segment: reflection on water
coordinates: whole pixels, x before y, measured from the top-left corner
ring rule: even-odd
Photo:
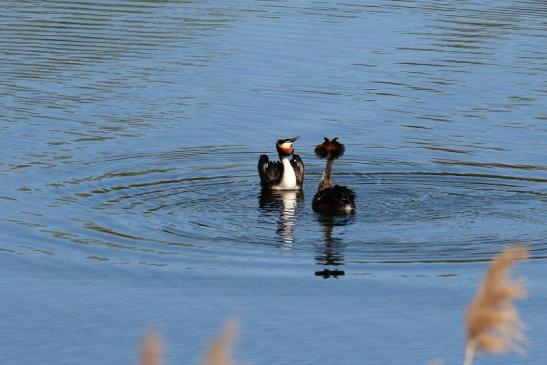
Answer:
[[[323,228],[323,233],[324,237],[322,243],[317,245],[317,250],[318,252],[315,257],[316,264],[319,265],[328,266],[322,270],[314,272],[316,276],[320,276],[326,279],[331,277],[336,278],[345,275],[345,271],[339,269],[337,266],[344,265],[344,252],[345,245],[342,238],[333,236],[333,230],[337,227],[353,223],[354,215],[316,214],[319,222]]]
[[[302,204],[304,197],[302,190],[296,191],[290,191],[262,189],[259,198],[259,207],[266,212],[270,212],[275,211],[279,212],[279,217],[277,223],[277,228],[276,232],[282,240],[282,248],[289,251],[293,245],[297,218],[296,211],[299,204]]]
[[[298,224],[298,219],[308,219],[297,211],[299,205],[301,210],[306,209],[305,205],[304,194],[300,191],[282,191],[262,189],[259,198],[259,207],[264,214],[269,214],[273,213],[277,215],[275,224],[277,228],[275,232],[281,240],[280,247],[284,250],[290,251],[293,247],[295,240],[295,230]],[[341,237],[335,237],[334,230],[338,227],[344,226],[353,223],[354,219],[354,215],[330,214],[314,214],[322,230],[322,237],[321,242],[315,245],[316,247],[315,263],[323,268],[315,273],[316,276],[320,276],[324,278],[344,276],[345,272],[337,267],[344,265],[344,252],[345,245]],[[272,221],[272,230],[274,226]]]

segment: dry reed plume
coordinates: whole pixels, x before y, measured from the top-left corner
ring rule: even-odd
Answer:
[[[161,359],[163,351],[160,338],[158,334],[154,332],[150,332],[146,334],[141,345],[140,352],[140,358],[139,365],[161,365]]]
[[[468,333],[464,365],[471,365],[475,352],[501,353],[513,350],[519,352],[525,352],[521,346],[525,339],[523,333],[524,326],[512,301],[524,297],[525,293],[522,282],[508,281],[509,271],[514,264],[529,257],[527,248],[520,246],[505,248],[493,261],[486,274],[478,293],[468,308],[466,315],[467,335]]]
[[[231,320],[223,329],[216,338],[209,346],[205,354],[203,365],[233,365],[232,356],[232,344],[237,336],[239,326],[236,320]]]

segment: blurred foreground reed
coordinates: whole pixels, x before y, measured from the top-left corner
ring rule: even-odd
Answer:
[[[517,263],[527,258],[528,254],[527,248],[520,246],[513,246],[505,249],[492,261],[477,294],[469,306],[466,315],[467,337],[464,365],[471,365],[476,352],[481,353],[503,353],[513,350],[524,354],[524,350],[521,345],[525,340],[523,332],[524,326],[514,305],[513,300],[526,297],[522,281],[510,281],[508,277],[510,269]]]
[[[237,336],[239,324],[234,318],[224,327],[213,341],[209,345],[205,353],[202,365],[233,365],[232,354],[232,345]],[[163,349],[161,344],[161,340],[158,334],[154,332],[149,332],[145,336],[141,345],[140,358],[139,365],[162,365],[162,355]]]
[[[150,331],[151,332],[147,333],[142,342],[140,350],[140,358],[139,365],[160,365],[163,349],[161,343],[160,337],[158,333]]]

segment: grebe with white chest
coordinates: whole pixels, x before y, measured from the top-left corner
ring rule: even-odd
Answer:
[[[270,161],[267,155],[260,155],[258,163],[258,169],[262,188],[274,190],[300,190],[302,186],[304,178],[304,164],[299,155],[294,154],[294,149],[292,145],[299,137],[295,137],[286,139],[281,139],[276,142],[276,148],[281,161]]]

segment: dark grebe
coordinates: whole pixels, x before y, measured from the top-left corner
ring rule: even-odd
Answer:
[[[294,154],[294,149],[291,144],[299,138],[298,136],[293,138],[281,139],[276,142],[276,147],[281,161],[269,161],[268,155],[261,155],[258,164],[258,169],[262,187],[267,189],[280,190],[300,190],[302,186],[304,178],[304,165],[300,157]]]
[[[331,175],[334,160],[342,156],[345,150],[344,145],[338,142],[336,138],[330,140],[325,137],[323,143],[316,146],[315,151],[316,156],[321,159],[326,158],[327,160],[326,166],[319,184],[318,190],[313,198],[312,207],[314,211],[326,213],[353,213],[355,210],[355,193],[350,189],[344,186],[336,185],[333,183]]]

